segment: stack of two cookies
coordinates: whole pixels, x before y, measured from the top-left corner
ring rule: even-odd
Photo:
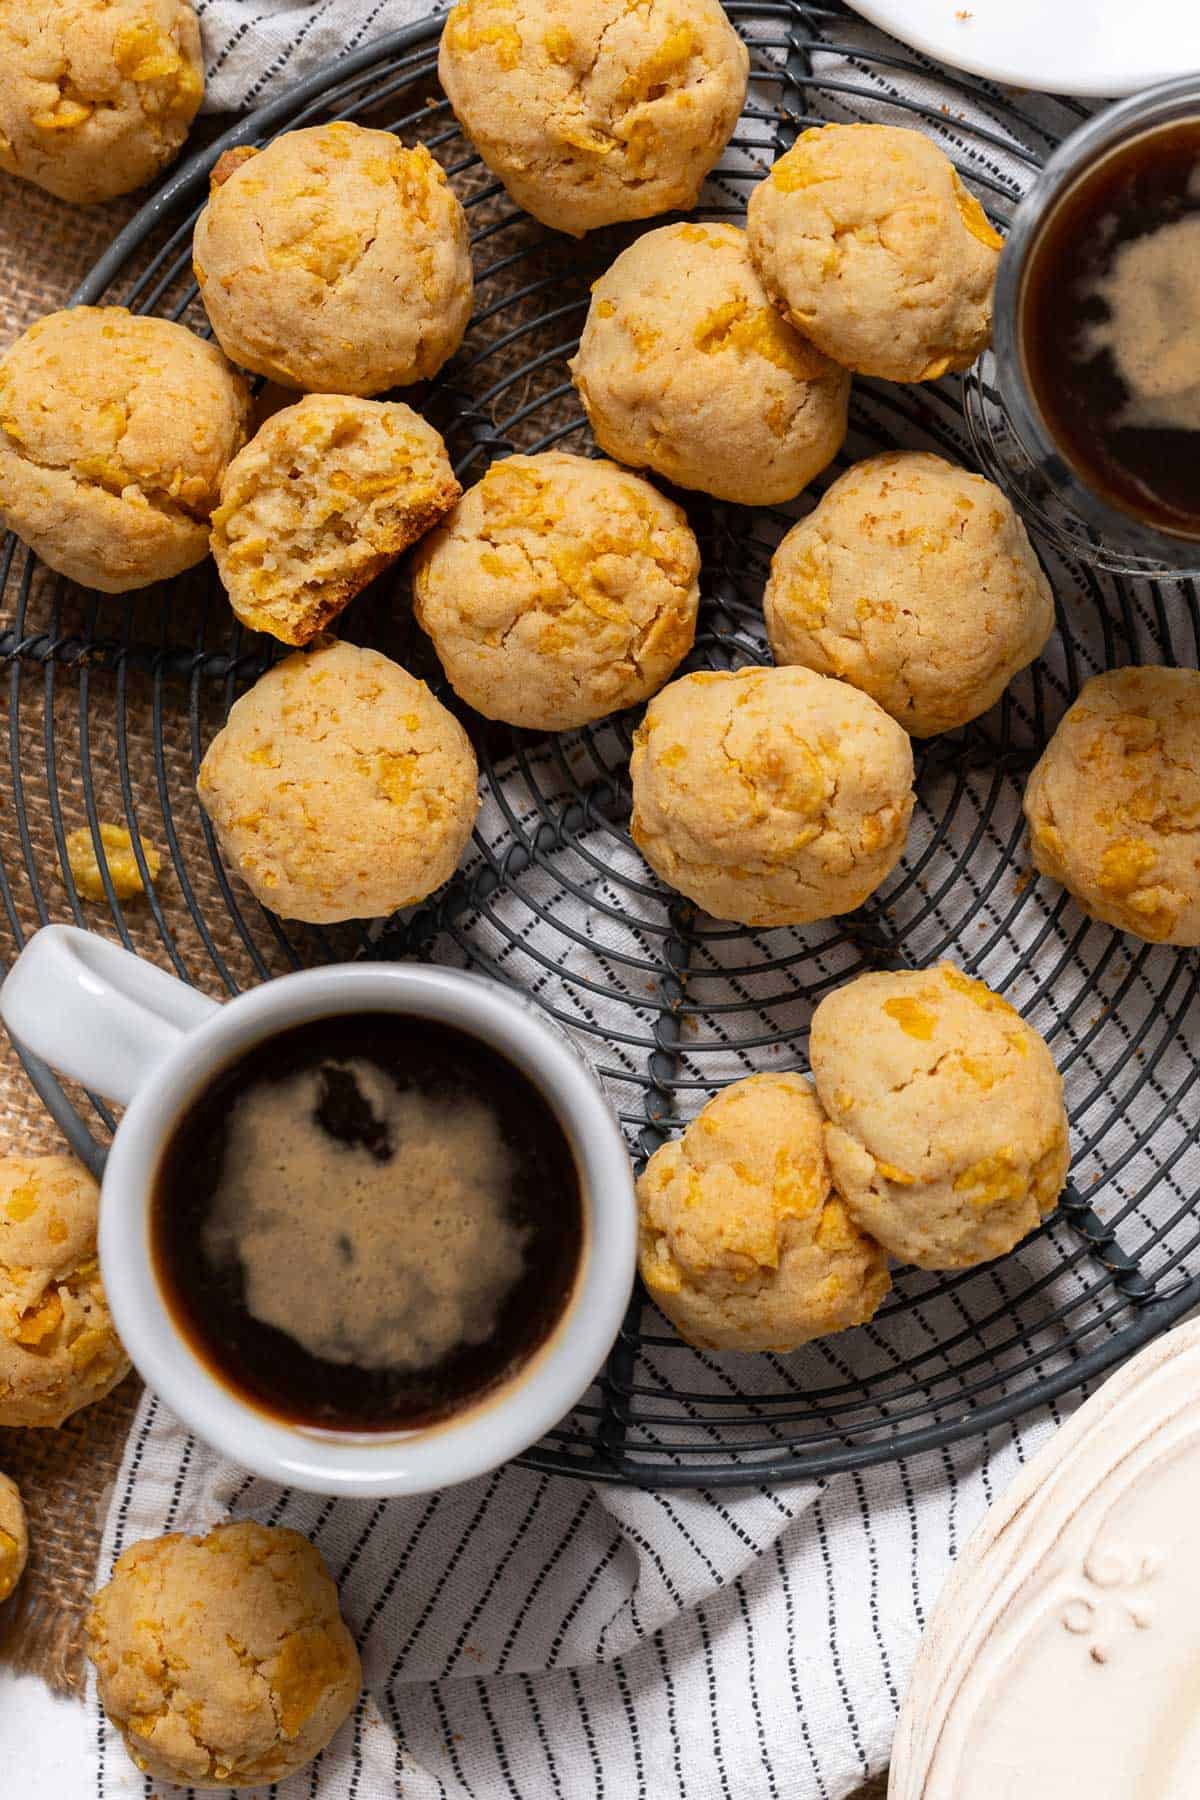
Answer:
[[[656,1150],[638,1184],[641,1274],[651,1295],[688,1341],[709,1349],[786,1352],[809,1340],[869,1321],[890,1290],[888,1259],[930,1270],[965,1269],[1007,1253],[1054,1209],[1067,1176],[1070,1143],[1061,1080],[1045,1040],[1002,998],[949,963],[926,971],[864,974],[823,998],[813,1015],[810,1050],[813,1081],[792,1073],[752,1075],[724,1089],[689,1124],[681,1137]]]

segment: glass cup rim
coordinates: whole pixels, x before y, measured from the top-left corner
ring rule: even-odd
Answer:
[[[1013,213],[997,272],[994,297],[993,348],[1005,405],[1026,448],[1069,478],[1076,496],[1094,527],[1133,542],[1152,556],[1166,545],[1193,549],[1200,559],[1200,545],[1195,538],[1152,527],[1108,503],[1084,482],[1051,433],[1028,382],[1018,332],[1021,292],[1031,253],[1050,215],[1076,182],[1108,154],[1142,136],[1192,118],[1200,124],[1200,73],[1191,73],[1152,87],[1101,110],[1064,139],[1037,174]]]

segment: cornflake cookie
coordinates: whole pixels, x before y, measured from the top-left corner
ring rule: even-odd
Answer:
[[[1200,946],[1200,675],[1193,669],[1127,667],[1091,678],[1061,721],[1029,779],[1024,800],[1034,865],[1064,885],[1089,915],[1146,940],[1184,946]]]
[[[88,1172],[67,1154],[30,1157],[14,1153],[0,1156],[0,1426],[58,1426],[72,1413],[106,1395],[128,1372],[129,1363],[113,1326],[99,1276],[96,1247],[99,1188]]]
[[[245,441],[250,409],[249,390],[217,349],[178,324],[112,307],[82,307],[48,315],[30,327],[0,360],[0,521],[31,547],[48,567],[86,587],[119,594],[173,576],[201,561],[208,552],[209,521],[227,465]]]
[[[642,701],[659,688],[692,646],[699,598],[699,550],[682,510],[642,479],[612,464],[554,451],[534,456],[512,456],[496,464],[419,551],[414,574],[414,615],[433,641],[448,678],[461,698],[487,717],[534,729],[565,730]]]
[[[826,1141],[834,1182],[852,1218],[900,1261],[936,1271],[972,1266],[1007,1252],[1053,1209],[1065,1183],[1069,1161],[1068,1127],[1060,1078],[1045,1042],[1006,1001],[950,964],[921,972],[870,973],[859,977],[820,1001],[812,1021],[810,1056],[817,1093],[828,1117]]]
[[[103,856],[117,900],[133,899],[146,891],[131,832],[112,823],[101,823],[98,828]],[[66,835],[67,861],[76,890],[82,898],[92,901],[102,901],[107,899],[94,837],[90,826],[83,826]],[[150,882],[155,882],[161,871],[161,855],[147,839],[138,837]]]
[[[810,1084],[799,1075],[767,1073],[737,1081],[708,1103],[678,1139],[656,1150],[639,1181],[640,1270],[647,1289],[686,1340],[704,1349],[787,1352],[811,1339],[869,1321],[891,1287],[885,1254],[852,1223],[834,1190],[823,1140],[823,1116]]]
[[[1014,508],[994,484],[927,453],[899,452],[870,458],[853,466],[830,487],[815,509],[786,535],[774,555],[764,600],[768,636],[775,659],[843,678],[870,695],[910,733],[921,738],[955,728],[989,710],[1018,671],[1038,657],[1054,626],[1053,594]]]
[[[317,923],[382,916],[419,901],[446,881],[458,865],[478,812],[477,762],[463,728],[422,683],[377,651],[320,640],[310,652],[295,654],[269,670],[235,705],[204,758],[198,777],[198,795],[214,826],[223,853],[260,901],[282,916]]]
[[[860,905],[890,873],[903,850],[914,801],[910,739],[873,701],[850,686],[799,668],[691,673],[669,685],[651,703],[634,738],[632,837],[648,863],[667,882],[715,917],[763,927],[814,922],[843,914]]]
[[[750,195],[747,222],[751,252],[765,286],[785,317],[828,355],[855,372],[904,382],[927,380],[970,366],[990,338],[993,285],[1002,241],[943,153],[919,131],[876,124],[834,124],[805,131]]]
[[[259,152],[241,148],[224,154],[213,170],[210,199],[197,221],[194,239],[194,273],[216,337],[233,361],[288,388],[367,396],[433,376],[461,342],[472,310],[472,274],[466,218],[440,167],[422,145],[407,149],[389,132],[339,122],[283,134]]]
[[[204,70],[197,17],[186,0],[10,0],[0,6],[0,169],[30,181],[67,202],[88,203],[120,196],[149,181],[179,153],[204,93]]]
[[[439,77],[461,126],[518,205],[548,226],[576,235],[603,225],[691,207],[732,134],[745,102],[749,53],[715,0],[567,0],[462,0],[449,14],[440,45]]]
[[[245,624],[292,645],[305,645],[339,614],[352,598],[447,512],[461,493],[439,434],[407,405],[377,402],[349,396],[311,395],[270,417],[227,470],[213,522],[212,550],[235,614]]]
[[[744,233],[734,225],[685,223],[649,231],[623,252],[594,286],[587,321],[571,371],[597,442],[609,455],[634,468],[649,468],[679,485],[743,504],[766,505],[791,499],[832,460],[845,437],[850,377],[778,318],[750,261]]]
[[[0,1603],[9,1598],[18,1584],[26,1565],[28,1554],[28,1537],[26,1517],[20,1493],[15,1483],[6,1475],[0,1472]]]
[[[172,1534],[134,1544],[117,1559],[110,1583],[96,1594],[87,1621],[88,1654],[95,1666],[100,1700],[138,1768],[153,1778],[208,1791],[279,1782],[306,1764],[326,1746],[356,1703],[362,1682],[356,1645],[339,1613],[338,1594],[315,1547],[294,1531],[241,1521],[218,1526],[204,1538]]]

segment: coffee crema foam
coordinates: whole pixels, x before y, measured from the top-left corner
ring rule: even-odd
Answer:
[[[263,1413],[296,1426],[360,1433],[426,1429],[474,1406],[513,1379],[553,1334],[573,1296],[585,1239],[584,1196],[571,1144],[548,1098],[503,1052],[451,1024],[401,1012],[369,1011],[321,1016],[260,1041],[215,1073],[178,1118],[160,1157],[152,1195],[150,1229],[155,1274],[167,1315],[214,1378]]]
[[[1136,555],[1151,553],[1146,532],[1200,541],[1200,461],[1195,453],[1200,423],[1200,115],[1146,129],[1111,147],[1052,204],[1035,233],[1019,286],[1016,321],[1018,361],[1046,435],[1082,490],[1137,524]],[[1164,565],[1187,560],[1164,542]],[[1123,547],[1123,529],[1113,521],[1112,548]]]
[[[239,1095],[230,1113],[222,1169],[203,1231],[203,1250],[216,1267],[240,1266],[245,1308],[255,1320],[285,1332],[315,1359],[373,1370],[425,1369],[464,1346],[482,1345],[495,1329],[502,1304],[522,1275],[529,1232],[510,1217],[513,1160],[493,1107],[464,1095],[447,1104],[416,1088],[400,1092],[384,1070],[367,1059],[351,1057],[257,1085]]]
[[[1118,425],[1144,428],[1200,430],[1200,214],[1192,213],[1118,245],[1106,273],[1082,294],[1084,299],[1100,298],[1108,309],[1108,319],[1088,327],[1085,340],[1089,357],[1107,348],[1129,396],[1117,417]]]

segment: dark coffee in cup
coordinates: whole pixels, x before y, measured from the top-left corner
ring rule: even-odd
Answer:
[[[572,1296],[583,1248],[584,1220],[580,1180],[568,1140],[551,1107],[533,1083],[494,1049],[466,1032],[411,1016],[368,1012],[318,1020],[267,1039],[221,1071],[180,1118],[159,1162],[152,1207],[152,1255],[164,1302],[194,1350],[221,1382],[280,1420],[333,1430],[375,1433],[431,1425],[475,1404],[520,1371],[552,1333]]]
[[[1027,384],[1050,437],[1082,483],[1107,503],[1147,526],[1181,537],[1200,538],[1200,119],[1185,120],[1146,131],[1117,146],[1082,174],[1053,206],[1032,242],[1018,300],[1017,336]]]

